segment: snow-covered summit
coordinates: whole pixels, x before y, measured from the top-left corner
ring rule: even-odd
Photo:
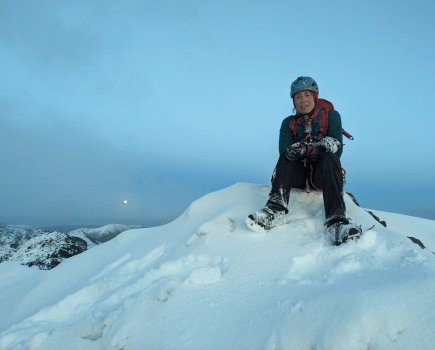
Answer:
[[[403,234],[384,227],[363,209],[356,206],[346,194],[347,215],[366,229],[375,227],[364,233],[360,240],[336,247],[330,245],[323,233],[324,212],[321,194],[296,191],[292,193],[289,223],[266,234],[254,233],[247,228],[244,221],[247,215],[259,209],[267,201],[268,186],[239,183],[226,189],[207,195],[195,202],[176,220],[164,226],[126,231],[105,243],[65,261],[53,270],[29,274],[21,265],[11,262],[0,264],[0,314],[8,316],[0,318],[0,349],[264,349],[268,350],[287,349],[429,349],[434,345],[435,311],[433,297],[435,290],[435,257],[428,249],[422,249]]]

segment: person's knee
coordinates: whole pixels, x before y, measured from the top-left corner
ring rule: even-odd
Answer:
[[[337,158],[333,153],[329,152],[325,152],[321,154],[320,157],[326,159],[335,159],[333,158],[337,159]]]
[[[321,154],[319,158],[319,161],[326,162],[326,163],[339,165],[339,161],[338,159],[333,153],[329,152],[324,152],[326,153]]]
[[[339,159],[332,153],[328,152],[323,153],[318,159],[318,169],[322,175],[323,176],[331,176],[334,174],[341,174],[341,167]]]

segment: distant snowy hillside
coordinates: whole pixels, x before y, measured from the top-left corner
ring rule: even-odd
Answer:
[[[72,231],[68,233],[69,235],[81,238],[85,240],[88,244],[88,248],[92,248],[96,245],[106,242],[117,236],[119,234],[125,231],[130,229],[143,228],[143,226],[131,225],[110,224],[102,227],[92,229],[86,228],[77,229]]]
[[[32,238],[37,234],[39,230],[37,230],[29,226],[21,225],[0,225],[0,245],[7,245],[12,248],[16,248],[26,241]]]
[[[207,195],[196,201],[176,220],[164,226],[126,231],[106,243],[66,260],[51,271],[31,270],[15,262],[0,263],[0,349],[117,349],[153,350],[158,349],[263,349],[267,350],[302,349],[332,350],[403,349],[423,350],[433,348],[435,323],[435,257],[428,249],[422,249],[403,234],[384,227],[363,209],[357,206],[345,195],[348,215],[365,229],[371,228],[356,242],[349,242],[338,247],[332,246],[323,233],[324,212],[321,193],[292,192],[289,223],[266,234],[254,233],[245,226],[245,219],[248,214],[261,208],[267,199],[268,186],[240,183]]]
[[[28,226],[4,225],[0,225],[0,263],[8,261],[19,261],[30,267],[46,270],[52,269],[66,259],[83,252],[99,244],[106,242],[115,237],[120,233],[133,228],[138,228],[141,226],[130,226],[113,224],[94,229],[89,229],[85,228],[73,231],[68,234],[41,229],[35,229]]]

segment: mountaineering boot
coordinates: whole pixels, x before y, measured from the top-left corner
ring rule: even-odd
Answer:
[[[331,239],[333,245],[339,246],[349,240],[357,240],[361,236],[362,232],[361,226],[355,225],[357,224],[350,223],[348,219],[344,218],[341,220],[336,220],[338,219],[328,221],[325,225],[327,226],[326,231],[327,236]]]
[[[251,229],[256,232],[265,232],[277,226],[281,225],[285,223],[284,218],[286,214],[286,210],[278,210],[277,208],[266,206],[258,211],[252,214],[248,215],[246,222],[247,226]]]

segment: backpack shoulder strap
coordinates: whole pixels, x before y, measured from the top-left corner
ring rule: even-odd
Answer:
[[[318,99],[318,103],[317,106],[321,108],[322,112],[319,120],[320,128],[319,135],[320,137],[325,136],[328,130],[329,122],[329,111],[334,110],[334,107],[332,103],[324,99]]]
[[[289,123],[289,128],[293,135],[296,136],[297,130],[297,125],[294,114],[293,116],[291,116]]]

